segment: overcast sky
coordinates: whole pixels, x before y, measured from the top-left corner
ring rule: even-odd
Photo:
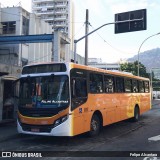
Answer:
[[[84,24],[85,20],[86,9],[89,9],[89,21],[91,25],[88,30],[91,31],[102,25],[106,23],[114,22],[114,14],[129,11],[141,9],[147,9],[147,30],[143,31],[134,32],[128,33],[114,34],[114,25],[110,25],[105,27],[101,29],[97,32],[89,36],[89,57],[94,58],[102,58],[103,62],[111,63],[119,61],[121,59],[125,59],[131,57],[137,53],[140,46],[144,39],[156,33],[160,32],[160,19],[159,21],[160,13],[160,0],[73,0],[75,8],[75,18],[74,22],[70,22],[75,24],[75,32],[74,39],[78,39],[83,36],[85,32],[85,28]],[[22,7],[31,12],[31,0],[0,0],[1,7],[13,6],[19,5],[21,2]],[[146,41],[141,48],[141,52],[151,49],[155,48],[160,47],[160,35],[151,38]],[[80,55],[84,56],[84,40],[77,43],[77,51]]]

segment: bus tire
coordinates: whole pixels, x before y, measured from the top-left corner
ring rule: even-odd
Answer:
[[[90,126],[89,136],[92,137],[98,135],[100,131],[101,126],[100,121],[100,120],[97,114],[94,114],[92,117],[91,121]]]
[[[132,120],[134,121],[132,122],[137,122],[138,121],[140,116],[139,107],[135,107],[134,112],[134,116]]]

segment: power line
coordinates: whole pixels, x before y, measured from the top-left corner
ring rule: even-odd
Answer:
[[[83,22],[83,24],[73,36],[72,39],[81,31],[85,24]]]
[[[36,59],[31,61],[28,61],[28,63],[33,63],[37,61],[46,57],[50,56],[52,53],[48,54],[39,58]]]
[[[38,58],[32,61],[28,61],[28,63],[32,63],[44,58],[49,56],[53,54],[51,53],[50,53],[46,55]],[[60,50],[60,46],[58,49],[54,50],[54,52],[58,50],[59,48]]]
[[[115,47],[108,42],[97,32],[96,32],[99,37],[108,45],[115,50],[122,53],[128,54],[132,54],[133,53],[129,53],[125,51],[123,51]],[[90,23],[90,25],[92,28],[93,29],[94,29],[92,25]]]

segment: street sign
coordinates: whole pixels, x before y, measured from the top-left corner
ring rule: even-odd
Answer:
[[[146,9],[140,9],[142,10],[138,10],[126,12],[115,14],[115,22],[118,22],[116,23],[115,24],[115,34],[120,33],[131,32],[136,31],[145,30],[147,29],[146,20]]]

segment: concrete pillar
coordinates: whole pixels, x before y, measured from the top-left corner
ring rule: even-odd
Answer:
[[[53,53],[53,59],[54,57],[53,61],[56,62],[60,62],[60,48],[61,50],[60,41],[60,35],[59,31],[55,31],[54,34],[54,42],[53,47],[53,51],[52,55]]]

